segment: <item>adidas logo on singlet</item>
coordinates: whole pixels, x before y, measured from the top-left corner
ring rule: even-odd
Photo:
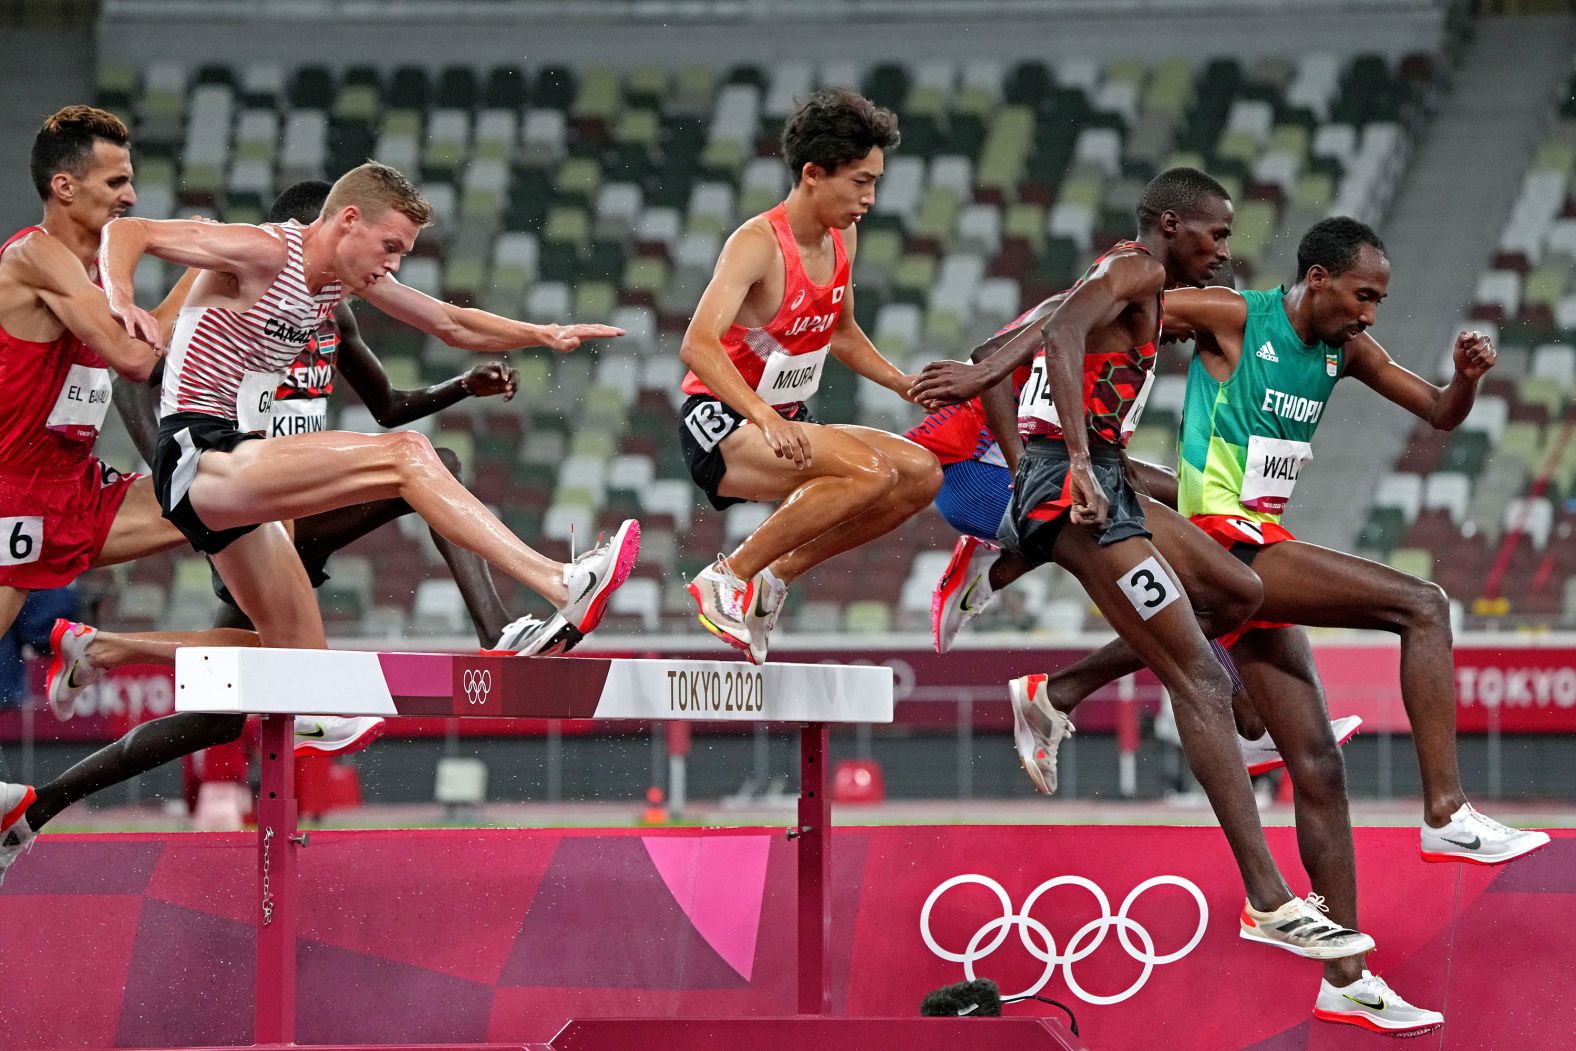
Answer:
[[[1267,342],[1259,347],[1256,353],[1257,357],[1272,363],[1278,363],[1278,359],[1271,342]]]

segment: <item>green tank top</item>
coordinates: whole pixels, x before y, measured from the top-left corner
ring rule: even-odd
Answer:
[[[1196,354],[1189,369],[1180,439],[1178,508],[1185,516],[1226,515],[1278,523],[1303,467],[1312,459],[1311,440],[1344,364],[1342,348],[1325,344],[1307,345],[1297,336],[1283,306],[1281,288],[1265,291],[1244,291],[1247,315],[1240,359],[1232,376],[1224,383],[1215,381]]]

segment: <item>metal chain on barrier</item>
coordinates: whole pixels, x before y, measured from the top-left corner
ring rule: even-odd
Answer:
[[[271,893],[270,876],[271,844],[274,837],[274,830],[270,826],[265,827],[262,854],[262,923],[265,927],[271,924],[273,909],[273,901]]]

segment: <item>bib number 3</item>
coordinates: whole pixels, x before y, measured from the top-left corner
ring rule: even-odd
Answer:
[[[1119,586],[1143,620],[1147,621],[1178,599],[1181,592],[1155,556],[1150,556],[1118,578]]]
[[[38,561],[42,552],[43,517],[39,516],[0,518],[0,566],[12,566],[28,564]]]

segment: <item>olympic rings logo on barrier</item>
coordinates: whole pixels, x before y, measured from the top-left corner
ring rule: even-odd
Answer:
[[[1145,985],[1155,966],[1177,961],[1197,947],[1207,928],[1208,910],[1204,896],[1196,885],[1181,876],[1161,875],[1143,881],[1128,894],[1114,915],[1104,890],[1088,879],[1074,875],[1057,876],[1039,885],[1026,899],[1021,910],[1015,911],[1006,890],[995,880],[977,873],[952,877],[935,888],[927,898],[919,919],[920,932],[928,948],[941,959],[962,964],[967,980],[976,980],[976,964],[1002,946],[1012,927],[1017,927],[1020,940],[1030,955],[1046,964],[1042,975],[1028,989],[1010,996],[1033,996],[1046,986],[1060,964],[1067,987],[1084,1002],[1109,1006],[1130,999]],[[1145,928],[1127,915],[1137,898],[1152,887],[1171,884],[1188,892],[1198,904],[1199,916],[1197,927],[1190,940],[1180,950],[1157,956],[1153,938]],[[939,946],[931,930],[931,914],[938,901],[953,887],[974,883],[995,893],[1003,914],[979,927],[961,954]],[[1104,943],[1107,931],[1113,928],[1128,955],[1143,965],[1143,970],[1128,988],[1111,996],[1087,992],[1074,977],[1073,965],[1089,957]],[[1065,944],[1065,952],[1057,952],[1057,942],[1047,927],[1029,914],[1041,895],[1059,886],[1076,886],[1087,890],[1099,905],[1101,915],[1078,929]],[[1129,933],[1141,943],[1142,950],[1130,941]]]
[[[485,703],[490,693],[492,682],[490,670],[483,670],[468,669],[463,672],[463,687],[468,703],[478,705]]]

